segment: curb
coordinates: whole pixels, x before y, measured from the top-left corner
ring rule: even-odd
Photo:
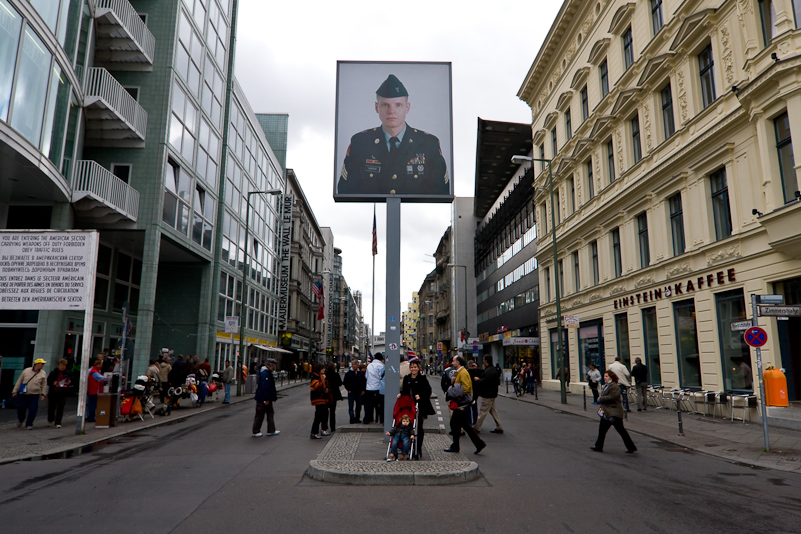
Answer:
[[[333,462],[311,460],[306,474],[311,479],[333,484],[365,486],[391,485],[410,486],[435,486],[460,484],[478,479],[481,475],[477,463],[470,461],[467,468],[450,471],[441,471],[436,473],[408,471],[388,472],[372,474],[364,472],[354,472],[334,467]],[[380,466],[387,463],[383,461],[352,461],[360,467]]]

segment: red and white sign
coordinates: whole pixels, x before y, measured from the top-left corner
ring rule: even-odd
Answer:
[[[502,346],[540,346],[540,337],[510,337],[502,339]]]
[[[767,335],[766,331],[762,328],[758,327],[752,327],[745,331],[744,338],[745,342],[750,346],[755,348],[759,348],[765,345],[767,341]]]

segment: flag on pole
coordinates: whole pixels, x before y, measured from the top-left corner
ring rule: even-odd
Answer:
[[[317,319],[321,321],[324,317],[324,297],[323,286],[321,281],[316,281],[312,286],[312,290],[317,298],[319,305],[319,307]]]
[[[374,256],[378,254],[377,245],[377,233],[376,220],[375,205],[374,207],[374,218],[372,232],[372,255]]]
[[[416,357],[416,353],[414,351],[410,350],[408,350],[408,355],[410,358],[415,357]]]

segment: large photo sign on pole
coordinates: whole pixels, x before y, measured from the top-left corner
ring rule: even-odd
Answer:
[[[399,62],[362,62],[338,61],[337,68],[334,195],[336,201],[372,202],[398,197],[404,202],[451,202],[453,198],[453,149],[451,63]]]

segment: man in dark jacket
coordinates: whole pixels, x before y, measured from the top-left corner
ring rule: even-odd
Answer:
[[[255,394],[256,408],[252,429],[253,437],[262,437],[261,427],[266,415],[267,420],[267,436],[273,436],[281,433],[275,429],[274,416],[274,407],[273,403],[277,400],[277,393],[273,373],[277,364],[276,360],[269,358],[260,370],[257,389]]]
[[[491,414],[496,424],[496,428],[490,432],[499,434],[503,433],[502,425],[495,407],[495,401],[497,397],[500,380],[500,376],[495,368],[492,364],[492,355],[484,355],[483,361],[485,369],[482,377],[475,377],[474,382],[478,387],[481,397],[481,405],[478,416],[477,421],[474,426],[475,431],[479,433],[484,420],[488,413]]]
[[[359,365],[357,360],[351,361],[351,368],[344,376],[343,384],[348,393],[348,405],[350,424],[358,424],[360,419],[362,400],[362,395],[366,387],[366,379],[364,373],[359,370]]]
[[[647,410],[647,397],[648,375],[648,369],[642,362],[641,358],[637,357],[635,360],[635,364],[631,371],[631,376],[634,380],[635,384],[635,389],[637,397],[637,411]]]

